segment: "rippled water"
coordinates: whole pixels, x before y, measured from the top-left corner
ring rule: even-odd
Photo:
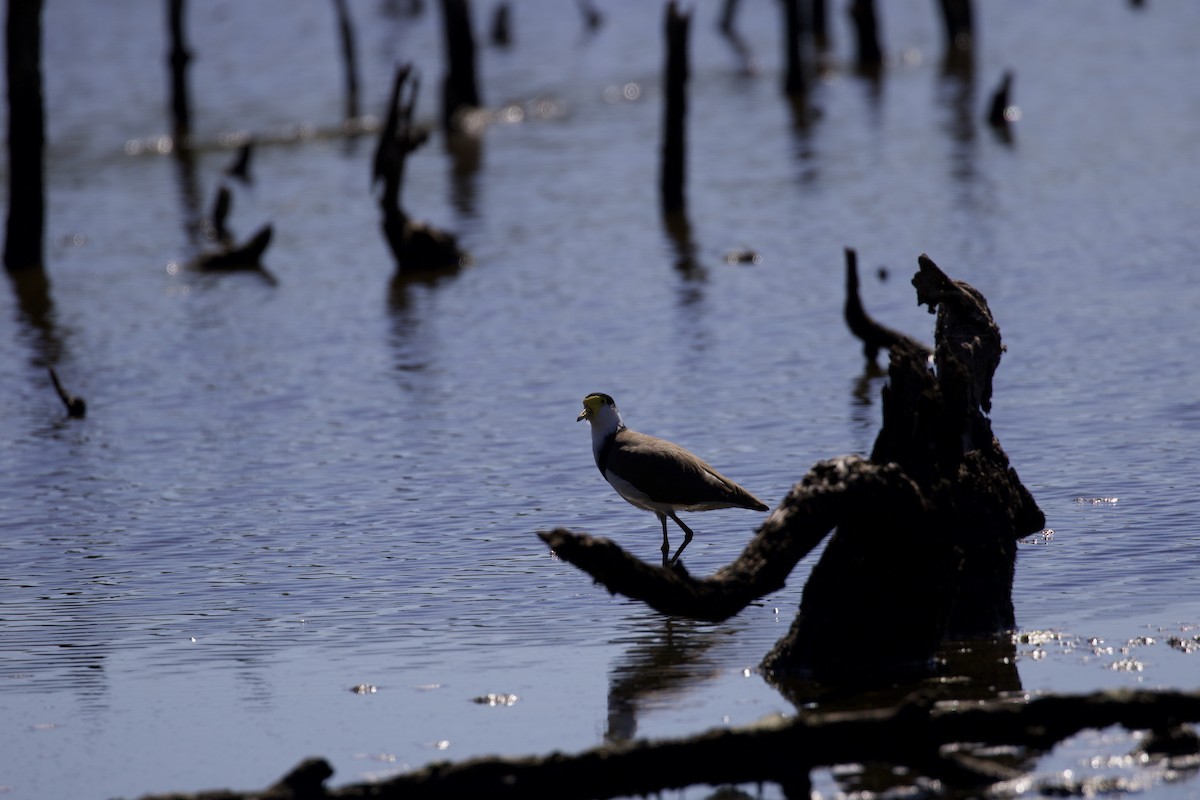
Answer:
[[[553,114],[495,121],[483,135],[476,165],[455,164],[438,136],[410,159],[404,198],[416,215],[458,232],[475,266],[435,283],[396,283],[368,186],[373,140],[295,134],[337,128],[343,103],[333,13],[327,2],[192,3],[193,95],[201,152],[189,181],[173,157],[125,152],[166,130],[162,4],[128,1],[115,13],[84,2],[48,3],[45,13],[50,313],[39,327],[9,291],[0,293],[0,433],[6,466],[0,485],[0,783],[12,797],[94,797],[269,784],[307,754],[327,756],[346,783],[446,758],[584,749],[605,740],[689,733],[792,708],[751,670],[791,620],[809,561],[786,589],[721,626],[672,621],[608,594],[546,551],[534,532],[560,525],[612,537],[649,559],[657,557],[656,521],[620,500],[596,474],[577,403],[589,390],[613,393],[633,427],[685,442],[772,504],[818,459],[870,449],[878,424],[878,388],[841,320],[843,246],[858,248],[870,313],[928,341],[933,328],[907,282],[921,251],[986,294],[1009,347],[996,378],[994,429],[1054,530],[1022,544],[1015,594],[1020,682],[1027,691],[1133,686],[1196,688],[1197,655],[1167,643],[1200,627],[1197,344],[1200,99],[1194,87],[1200,7],[1190,3],[1046,3],[1019,10],[997,0],[978,3],[980,49],[973,83],[940,74],[940,24],[926,0],[880,3],[890,66],[877,86],[849,71],[850,40],[839,13],[833,68],[812,94],[812,114],[798,121],[779,93],[776,10],[745,5],[738,22],[760,65],[748,76],[715,30],[716,4],[698,4],[693,31],[688,199],[695,266],[687,270],[656,209],[661,60],[658,4],[606,2],[604,28],[587,35],[572,3],[515,2],[515,46],[481,52],[482,91],[489,108],[551,100]],[[279,285],[245,274],[207,278],[176,268],[196,253],[188,226],[205,212],[232,152],[219,141],[233,131],[279,141],[256,149],[251,186],[237,186],[231,226],[242,237],[271,220],[276,236],[265,260]],[[354,3],[366,112],[381,113],[395,62],[412,59],[425,75],[418,115],[435,118],[440,39],[436,8],[410,18],[400,2]],[[731,559],[762,517],[729,510],[696,517],[688,569],[705,574]],[[1008,145],[979,122],[1003,69],[1014,68],[1021,118]],[[47,361],[90,406],[86,420],[65,420],[45,374]],[[726,252],[754,247],[760,264],[726,265]],[[511,707],[471,702],[491,692],[518,695]],[[1194,783],[1153,788],[1155,797],[1194,791]],[[1072,766],[1067,747],[1043,769]]]

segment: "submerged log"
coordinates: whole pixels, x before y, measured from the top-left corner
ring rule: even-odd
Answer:
[[[573,755],[553,753],[543,757],[474,759],[458,763],[440,762],[382,781],[325,788],[323,784],[334,772],[324,759],[307,759],[263,793],[226,791],[148,796],[142,800],[247,800],[251,798],[308,799],[446,800],[470,797],[572,800],[648,795],[699,784],[720,785],[770,781],[784,786],[788,796],[806,796],[811,770],[845,764],[872,762],[890,765],[897,784],[916,788],[922,779],[936,780],[947,789],[982,796],[990,785],[1023,777],[1023,771],[996,760],[988,751],[998,746],[1023,747],[1033,756],[1084,730],[1119,727],[1157,732],[1144,750],[1147,763],[1194,770],[1198,762],[1196,737],[1179,726],[1200,721],[1200,693],[1169,691],[1108,691],[1082,695],[997,700],[974,704],[938,703],[919,693],[892,707],[849,712],[802,711],[789,719],[775,718],[740,728],[721,728],[682,739],[646,740],[602,746]]]
[[[782,587],[798,561],[837,528],[804,588],[800,609],[787,635],[766,655],[762,666],[768,674],[801,675],[834,682],[862,682],[930,670],[938,646],[947,639],[997,633],[1014,627],[1011,593],[1017,540],[1044,527],[1044,516],[1017,476],[989,425],[993,374],[1000,361],[1002,339],[983,296],[969,285],[951,280],[923,254],[913,281],[919,302],[936,314],[934,368],[930,371],[928,350],[905,339],[892,343],[888,385],[883,392],[883,422],[870,459],[848,456],[817,463],[772,513],[740,556],[708,578],[696,580],[683,569],[665,570],[640,562],[609,541],[561,530],[539,534],[555,553],[613,591],[637,599],[664,613],[705,620],[727,619],[753,601]]]
[[[245,271],[260,272],[272,285],[278,281],[266,270],[262,262],[262,257],[269,246],[273,233],[273,225],[266,224],[247,240],[239,244],[230,242],[218,250],[202,254],[190,263],[189,267],[199,271],[216,273]]]

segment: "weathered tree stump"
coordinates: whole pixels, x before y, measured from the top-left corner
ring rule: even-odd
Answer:
[[[409,63],[397,67],[387,115],[375,153],[373,165],[373,181],[384,185],[378,202],[383,214],[382,229],[400,272],[415,273],[449,269],[461,266],[468,257],[460,250],[453,234],[413,220],[403,208],[400,199],[405,163],[408,155],[427,140],[427,132],[416,129],[412,118],[419,90],[419,79]]]
[[[983,296],[969,285],[952,280],[923,254],[913,281],[918,300],[937,315],[932,371],[927,350],[905,338],[892,343],[888,385],[883,392],[883,424],[869,459],[849,455],[816,464],[775,509],[740,556],[708,578],[694,579],[683,569],[666,570],[638,561],[612,542],[560,529],[540,534],[554,552],[607,587],[665,613],[705,620],[727,619],[753,601],[783,587],[796,563],[836,529],[805,587],[800,609],[789,631],[762,661],[769,674],[807,676],[834,682],[858,682],[928,670],[942,640],[1003,632],[1015,625],[1011,594],[1017,539],[1044,527],[1044,516],[1017,476],[989,425],[993,377],[1002,353],[1000,334]]]

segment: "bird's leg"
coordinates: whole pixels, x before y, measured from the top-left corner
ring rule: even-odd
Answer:
[[[665,514],[657,512],[656,513],[662,525],[663,533],[663,542],[661,548],[664,568],[668,566],[668,557],[670,549],[667,531],[667,518]]]
[[[676,552],[673,558],[669,562],[673,564],[677,562],[683,550],[693,538],[693,532],[689,527],[682,522],[674,512],[669,512],[670,517],[684,532],[685,536],[683,541]],[[664,526],[664,548],[666,547],[666,540],[665,535],[666,523],[664,518],[663,524]],[[666,549],[664,549],[664,559],[666,558]]]

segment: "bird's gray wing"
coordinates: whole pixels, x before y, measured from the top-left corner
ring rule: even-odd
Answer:
[[[614,448],[609,455],[606,467],[634,485],[654,500],[680,506],[702,505],[713,502],[723,502],[738,506],[757,507],[763,504],[735,483],[722,475],[705,461],[684,448],[669,441],[627,429],[617,432]]]

